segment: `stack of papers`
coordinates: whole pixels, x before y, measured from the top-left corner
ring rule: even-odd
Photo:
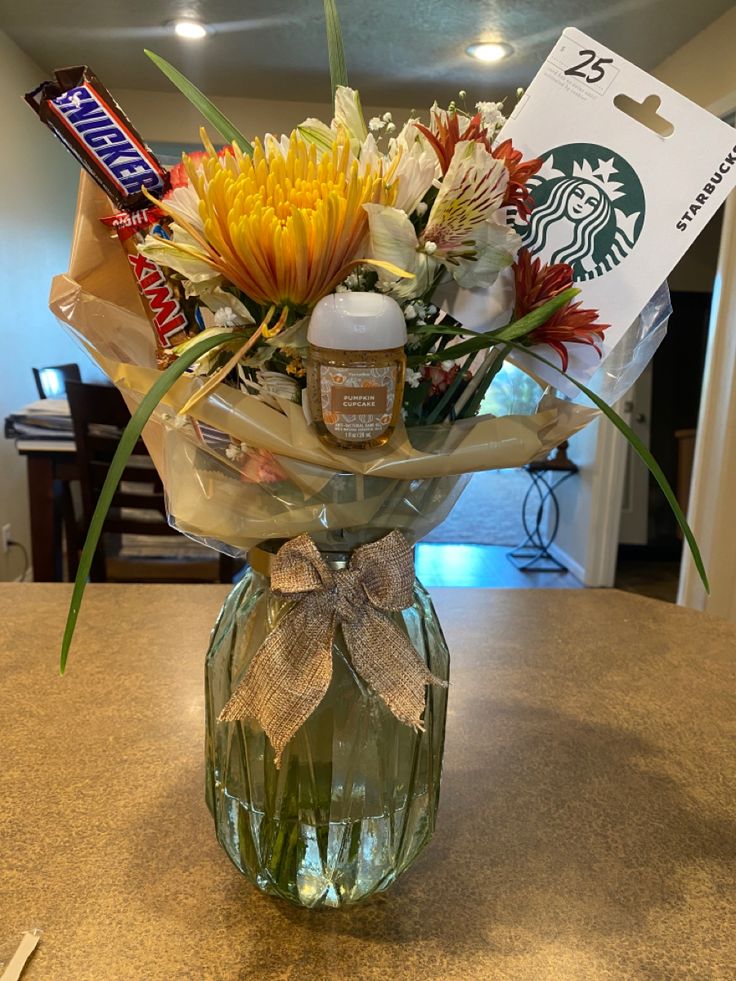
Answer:
[[[56,439],[69,440],[73,438],[73,426],[68,401],[64,399],[43,399],[29,404],[19,411],[5,418],[5,438],[52,440]]]

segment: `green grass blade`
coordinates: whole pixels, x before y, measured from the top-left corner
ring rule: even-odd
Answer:
[[[571,301],[580,291],[574,287],[559,294],[528,314],[498,330],[482,334],[476,334],[468,340],[445,348],[441,352],[424,355],[411,355],[407,360],[408,365],[412,367],[430,362],[447,360],[450,356],[455,360],[468,354],[476,353],[500,343],[509,342],[524,336],[545,322],[551,315]]]
[[[235,142],[243,152],[252,155],[253,147],[234,124],[191,82],[177,69],[167,61],[150,50],[144,49],[145,54],[150,58],[159,69],[179,90],[228,143]]]
[[[555,370],[573,384],[615,425],[647,467],[659,486],[686,540],[699,575],[706,592],[710,593],[709,581],[699,547],[693,533],[670,485],[663,471],[649,450],[638,436],[610,405],[583,384],[568,374],[552,362],[521,344],[510,342],[513,346]]]
[[[324,9],[326,24],[329,63],[333,102],[337,86],[348,86],[348,80],[341,27],[335,0],[324,0]]]
[[[150,416],[172,386],[187,369],[206,353],[226,343],[245,339],[248,334],[228,332],[212,336],[191,347],[163,372],[144,397],[124,430],[109,469],[92,518],[81,555],[63,638],[59,672],[64,672],[87,580],[106,517],[116,488],[130,456]]]
[[[512,341],[524,336],[543,324],[553,313],[573,300],[581,291],[576,288],[569,288],[524,316],[500,329],[495,331],[491,335],[495,341]]]

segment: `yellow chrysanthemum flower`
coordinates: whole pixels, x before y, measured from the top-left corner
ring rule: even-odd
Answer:
[[[199,255],[213,270],[259,304],[307,311],[341,282],[354,264],[366,260],[360,257],[367,244],[368,216],[363,204],[392,204],[396,192],[379,169],[360,172],[346,136],[337,139],[331,151],[320,154],[294,132],[285,145],[274,142],[266,149],[256,140],[252,158],[233,146],[233,153],[217,154],[210,144],[207,155],[195,163],[184,157],[190,185],[197,197],[201,228],[197,228],[164,202],[162,206],[197,244]]]

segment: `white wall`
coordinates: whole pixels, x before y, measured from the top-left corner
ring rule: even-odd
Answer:
[[[719,115],[732,112],[736,102],[736,73],[733,56],[736,44],[736,7],[733,7],[659,65],[653,74],[659,79],[700,105]],[[713,286],[714,273],[718,257],[721,227],[721,222],[713,220],[707,226],[670,277],[670,289],[710,292]]]
[[[700,105],[719,115],[732,111],[736,102],[736,71],[734,67],[734,53],[736,41],[736,5],[676,51],[652,72],[659,79]]]
[[[66,270],[78,179],[79,167],[21,99],[23,93],[34,88],[46,75],[4,33],[0,32],[0,117],[2,121],[4,141],[0,161],[0,294],[3,303],[0,327],[0,420],[12,411],[37,398],[31,367],[77,361],[87,378],[98,376],[90,361],[47,310],[47,301],[52,275]],[[16,454],[13,441],[0,438],[0,526],[11,523],[13,537],[23,543],[30,552],[25,461]],[[14,579],[22,570],[20,551],[14,548],[7,556],[0,552],[0,580]]]

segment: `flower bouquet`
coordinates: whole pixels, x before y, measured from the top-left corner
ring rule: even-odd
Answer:
[[[348,86],[335,3],[325,0],[334,102],[332,121],[309,119],[287,136],[248,140],[172,65],[149,55],[227,142],[217,149],[202,130],[203,149],[168,171],[157,161],[100,83],[86,69],[66,70],[27,98],[90,172],[82,179],[69,273],[54,280],[50,305],[121,390],[133,413],[109,472],[82,555],[64,639],[62,669],[111,495],[141,432],[165,485],[171,524],[214,548],[248,556],[247,572],[228,597],[214,630],[206,660],[207,797],[221,844],[234,863],[262,890],[310,907],[351,904],[388,887],[429,840],[436,824],[450,659],[430,599],[414,576],[411,546],[446,517],[473,471],[524,465],[544,456],[603,411],[627,437],[660,481],[702,570],[693,538],[660,469],[592,384],[579,383],[586,405],[547,388],[527,413],[495,417],[483,411],[484,399],[504,365],[514,360],[540,379],[554,377],[570,390],[569,359],[582,349],[606,359],[604,394],[615,400],[643,368],[662,335],[669,310],[665,288],[630,328],[616,364],[606,346],[607,328],[575,286],[570,263],[545,263],[523,247],[518,229],[533,211],[532,182],[542,162],[525,158],[504,135],[501,104],[436,106],[398,129],[388,114],[365,121],[358,92]],[[344,399],[337,408],[309,398],[315,355],[310,334],[324,302],[400,310],[402,340],[390,386],[376,395],[371,357],[355,350],[337,383]],[[366,413],[379,419],[379,437],[356,449],[348,440],[366,431]],[[481,328],[472,330],[457,312],[467,301],[482,305]],[[110,150],[124,141],[126,161]]]

